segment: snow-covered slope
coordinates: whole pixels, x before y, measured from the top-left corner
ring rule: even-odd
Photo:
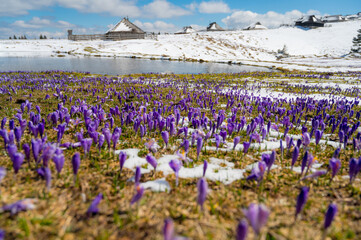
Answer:
[[[361,61],[353,59],[341,58],[350,51],[352,44],[352,38],[357,35],[357,31],[361,26],[361,21],[349,21],[351,22],[333,23],[327,27],[309,30],[305,30],[298,28],[286,27],[275,29],[246,31],[203,32],[180,35],[160,35],[157,40],[149,39],[142,40],[110,41],[96,41],[74,42],[66,40],[6,40],[0,41],[0,56],[50,55],[69,53],[73,55],[114,56],[132,56],[148,58],[165,58],[189,60],[198,60],[224,62],[240,62],[248,64],[293,68],[306,70],[316,66],[326,68],[334,67],[333,71],[342,68],[361,68]],[[278,59],[277,51],[281,49],[286,45],[290,57]]]

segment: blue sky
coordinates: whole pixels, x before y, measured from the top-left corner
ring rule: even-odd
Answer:
[[[258,21],[269,27],[276,27],[283,23],[289,23],[305,14],[315,14],[321,16],[327,14],[355,14],[361,11],[361,0],[304,0],[300,1],[280,0],[222,0],[206,1],[188,0],[184,1],[178,0],[173,1],[169,0],[0,0],[0,38],[7,38],[13,35],[25,35],[29,38],[37,37],[41,34],[45,34],[49,37],[65,38],[67,29],[73,29],[75,33],[102,33],[123,18],[127,16],[137,25],[147,31],[173,32],[187,25],[191,25],[195,28],[204,28],[211,22],[215,21],[225,28],[234,29],[241,28]]]

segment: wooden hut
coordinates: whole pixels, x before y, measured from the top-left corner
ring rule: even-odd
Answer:
[[[111,40],[118,41],[116,40],[138,39],[144,39],[146,34],[145,32],[138,27],[132,23],[130,22],[128,18],[123,18],[121,21],[116,24],[113,28],[109,30],[104,34],[95,34],[77,35],[73,35],[73,31],[72,30],[68,30],[68,39],[71,40],[75,41],[92,40]]]
[[[112,29],[108,30],[105,34],[105,38],[111,40],[117,40],[136,39],[144,39],[145,37],[145,32],[134,24],[130,22],[128,18],[123,18],[122,20],[115,25]]]
[[[327,15],[329,16],[325,16],[321,18],[322,21],[326,23],[338,22],[342,22],[346,20],[346,18],[344,16],[340,15]]]
[[[212,24],[211,22],[207,28],[207,31],[223,31],[225,30],[216,23],[217,22],[212,22]]]
[[[314,15],[309,15],[311,16],[305,16],[299,19],[295,22],[295,26],[298,26],[307,28],[311,28],[324,27],[324,22],[319,19]]]

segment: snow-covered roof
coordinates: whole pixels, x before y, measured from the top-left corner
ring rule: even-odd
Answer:
[[[107,33],[116,32],[131,32],[142,33],[146,33],[138,27],[132,23],[126,18],[124,18],[119,22],[112,28],[107,31]]]
[[[183,29],[175,33],[176,34],[184,34],[193,33],[196,31],[190,26],[186,26],[184,27],[183,28]]]
[[[207,28],[207,31],[224,31],[224,29],[219,26],[216,22],[212,22],[212,24],[211,22]]]
[[[264,26],[259,22],[255,22],[257,23],[252,24],[244,29],[245,30],[264,30],[268,29],[268,28]]]

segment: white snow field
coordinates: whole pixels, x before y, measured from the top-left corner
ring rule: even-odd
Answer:
[[[345,22],[328,24],[325,28],[306,30],[294,27],[284,27],[276,29],[246,31],[242,30],[219,32],[202,32],[178,35],[159,35],[157,40],[151,39],[115,41],[83,41],[75,42],[67,40],[0,40],[0,57],[6,57],[15,56],[19,57],[28,56],[70,56],[123,57],[134,57],[158,59],[187,60],[235,63],[272,67],[281,67],[287,69],[326,71],[361,71],[361,60],[345,56],[350,52],[353,37],[357,36],[357,30],[361,28],[361,20]],[[278,53],[285,45],[289,56],[280,58]]]

